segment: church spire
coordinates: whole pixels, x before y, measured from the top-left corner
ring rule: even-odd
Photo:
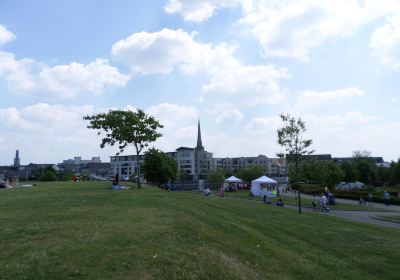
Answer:
[[[199,150],[204,150],[204,148],[202,144],[201,133],[200,125],[200,121],[198,118],[198,129],[197,144],[196,149]]]

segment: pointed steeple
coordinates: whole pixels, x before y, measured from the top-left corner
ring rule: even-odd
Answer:
[[[204,148],[202,144],[201,133],[200,125],[200,121],[198,118],[198,128],[197,143],[196,149],[199,150],[204,150]]]

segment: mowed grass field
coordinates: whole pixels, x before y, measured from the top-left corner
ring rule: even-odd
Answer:
[[[241,200],[206,197],[189,193],[168,192],[154,188],[134,189],[127,191],[113,191],[108,189],[109,183],[100,182],[58,183],[39,183],[35,188],[0,189],[0,279],[399,279],[400,239],[398,230],[347,221],[314,213],[297,214],[295,210]]]

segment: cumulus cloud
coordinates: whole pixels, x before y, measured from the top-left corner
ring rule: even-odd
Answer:
[[[258,117],[253,119],[248,123],[246,127],[246,131],[249,133],[260,134],[266,134],[271,135],[271,132],[275,132],[281,125],[281,119],[277,116],[273,116],[271,117]]]
[[[55,160],[61,161],[61,160],[80,155],[88,157],[101,154],[107,156],[113,153],[106,149],[105,153],[99,149],[100,140],[94,132],[86,128],[86,124],[82,119],[83,115],[95,113],[94,107],[90,105],[78,106],[53,105],[45,103],[38,103],[33,105],[20,108],[12,107],[4,108],[0,108],[0,128],[2,132],[2,137],[6,140],[0,148],[0,152],[4,155],[8,154],[16,149],[20,149],[23,163],[36,162],[56,163]]]
[[[217,116],[216,121],[217,124],[222,125],[230,123],[237,123],[244,119],[244,115],[240,110],[233,108],[232,109],[228,109],[224,110]]]
[[[365,93],[360,89],[356,87],[347,87],[347,88],[331,91],[312,91],[310,90],[301,92],[296,105],[294,105],[298,108],[302,108],[323,105],[330,105],[334,102],[341,102],[347,99],[350,99],[354,97],[359,97],[364,96]]]
[[[4,26],[0,24],[0,46],[6,43],[15,39],[16,37],[13,33],[8,30]]]
[[[376,56],[380,58],[383,64],[393,68],[395,70],[400,71],[400,13],[396,16],[390,17],[385,25],[382,26],[375,30],[371,37],[370,46]]]
[[[21,108],[13,107],[0,108],[0,121],[1,139],[5,140],[0,149],[0,154],[6,154],[19,148],[24,158],[34,162],[41,162],[54,163],[76,156],[82,156],[87,159],[93,156],[102,156],[102,159],[108,161],[110,156],[114,154],[119,150],[115,147],[108,147],[104,149],[100,149],[101,136],[98,136],[96,131],[87,129],[88,122],[83,120],[83,116],[109,111],[108,109],[96,107],[92,105],[72,106],[58,104],[39,103]],[[165,151],[174,151],[179,145],[188,146],[195,146],[197,131],[196,120],[198,113],[194,107],[168,103],[162,103],[144,109],[147,113],[156,117],[165,127],[160,131],[164,136],[153,145]],[[125,154],[133,154],[135,150],[131,147],[126,150]],[[136,110],[134,106],[129,104],[122,109]]]
[[[216,68],[212,73],[209,83],[203,86],[203,92],[202,100],[205,99],[214,102],[245,106],[252,106],[262,104],[272,104],[282,101],[286,94],[279,84],[279,80],[288,78],[288,71],[284,68],[280,68],[273,65],[265,65],[247,66],[238,64],[237,67],[227,68]]]
[[[169,0],[164,7],[165,12],[169,14],[182,14],[184,21],[198,22],[202,22],[207,20],[215,14],[218,9],[227,8],[232,8],[237,6],[242,3],[245,7],[248,1],[244,0]]]
[[[385,16],[393,12],[393,10],[398,8],[398,2],[394,0],[387,0],[383,6],[381,1],[375,0],[357,1],[359,0],[338,0],[334,1],[326,0],[319,1],[307,0],[290,0],[286,1],[270,0],[253,1],[253,10],[245,15],[240,21],[245,26],[249,26],[263,48],[266,54],[271,56],[295,58],[307,60],[310,50],[326,42],[332,38],[350,36],[362,26],[377,18]]]
[[[30,59],[25,59],[17,60],[13,54],[5,52],[0,52],[0,79],[4,79],[12,90],[24,92],[28,92],[34,90],[36,86],[35,80],[31,73],[32,68],[34,64],[34,61]]]
[[[253,105],[261,103],[273,103],[281,100],[284,93],[277,81],[288,77],[287,69],[271,65],[245,65],[234,56],[236,47],[225,44],[207,44],[196,40],[196,33],[189,34],[182,30],[164,29],[158,32],[151,33],[145,32],[136,33],[126,39],[121,40],[113,45],[111,53],[114,59],[129,66],[134,73],[144,74],[169,73],[175,69],[185,74],[205,73],[209,78],[209,82],[203,85],[203,94],[199,100],[209,99],[219,103],[231,103],[235,105]]]
[[[151,106],[146,109],[146,113],[147,113],[155,117],[167,128],[171,128],[174,129],[178,126],[184,126],[190,124],[192,124],[195,119],[199,116],[199,114],[196,108],[192,106],[185,106],[176,104],[166,103],[162,103],[157,105]]]
[[[79,63],[73,62],[67,65],[59,65],[52,67],[46,67],[42,69],[38,75],[39,83],[42,87],[48,91],[64,97],[74,96],[82,92],[88,92],[98,94],[102,92],[105,88],[110,86],[117,87],[121,87],[125,86],[129,79],[129,76],[122,74],[114,67],[109,64],[108,60],[102,59],[98,59],[86,65]]]
[[[196,72],[200,67],[204,67],[213,52],[211,45],[200,43],[195,41],[196,32],[189,34],[182,30],[163,29],[161,31],[152,33],[146,32],[135,33],[129,37],[115,43],[112,47],[112,57],[116,60],[129,66],[134,73],[145,74],[151,74],[158,73],[169,74],[176,66],[188,72]]]
[[[10,88],[12,90],[22,94],[32,93],[57,97],[71,97],[83,93],[90,93],[99,94],[109,87],[121,87],[126,85],[130,77],[119,72],[118,69],[110,65],[108,61],[104,59],[98,59],[86,65],[80,63],[74,62],[64,65],[58,65],[50,67],[30,59],[16,59],[13,54],[5,52],[0,52],[0,79],[4,79]]]

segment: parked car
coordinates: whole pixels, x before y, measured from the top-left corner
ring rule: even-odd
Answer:
[[[365,184],[361,182],[357,181],[355,182],[341,182],[338,184],[337,184],[335,188],[341,190],[350,190],[361,189],[365,188]]]

